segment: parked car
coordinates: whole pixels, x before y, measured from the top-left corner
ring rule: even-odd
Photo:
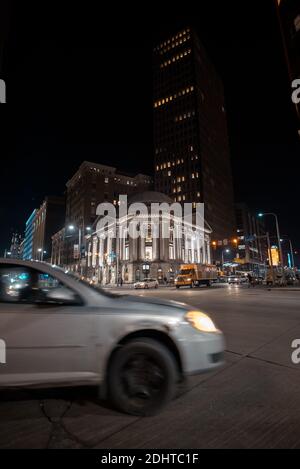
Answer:
[[[135,289],[148,289],[153,288],[157,289],[159,285],[158,280],[149,278],[147,278],[142,281],[138,282],[135,283],[134,286]]]
[[[109,398],[116,408],[133,415],[151,415],[158,412],[175,394],[177,383],[189,375],[216,369],[223,363],[224,340],[222,334],[206,314],[186,304],[158,299],[119,295],[104,291],[45,263],[4,259],[0,261],[0,330],[1,342],[6,344],[6,362],[0,365],[0,387],[93,385],[100,386],[101,396]],[[10,286],[18,284],[11,295]]]

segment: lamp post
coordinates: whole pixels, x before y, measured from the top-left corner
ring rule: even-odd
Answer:
[[[226,250],[222,250],[222,269],[223,271],[224,263],[224,253],[229,254],[230,252],[230,250],[228,249],[224,249]]]
[[[68,231],[73,233],[74,231],[75,233],[77,227],[78,231],[78,237],[79,255],[80,273],[82,273],[81,258],[82,258],[81,254],[82,244],[83,231],[85,231],[89,233],[91,232],[91,227],[86,227],[85,230],[80,226],[76,227],[74,224],[70,224],[67,228]]]
[[[296,267],[295,266],[294,257],[294,252],[292,242],[290,238],[286,237],[280,240],[282,244],[284,241],[288,241],[289,242],[289,246],[290,250],[291,260],[292,268]]]
[[[37,252],[40,253],[38,255],[39,259],[38,260],[42,261],[43,251],[43,249],[42,248],[38,248]]]
[[[260,213],[257,215],[261,218],[265,216],[273,216],[275,219],[277,236],[278,246],[280,257],[280,264],[282,268],[284,267],[284,263],[282,250],[281,241],[279,226],[278,217],[276,214],[271,212],[272,213]]]

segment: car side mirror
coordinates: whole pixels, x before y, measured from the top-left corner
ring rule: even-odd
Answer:
[[[58,287],[60,288],[55,288],[50,290],[46,292],[45,297],[45,299],[46,303],[50,303],[68,305],[73,305],[80,304],[80,300],[76,294],[71,290],[67,288],[63,287]]]

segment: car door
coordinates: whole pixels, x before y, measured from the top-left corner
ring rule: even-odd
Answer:
[[[0,310],[0,338],[6,343],[6,363],[0,366],[0,385],[11,385],[45,383],[51,384],[87,382],[98,378],[93,371],[95,367],[92,343],[93,319],[92,314],[86,313],[80,299],[73,290],[69,292],[77,301],[71,302],[42,300],[46,293],[53,289],[67,288],[50,275],[34,270],[11,265],[0,266]],[[35,297],[25,294],[29,289],[32,277],[38,280],[33,291]]]

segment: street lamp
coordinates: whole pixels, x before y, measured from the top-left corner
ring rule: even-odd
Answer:
[[[294,257],[294,251],[291,239],[286,238],[284,239],[280,239],[281,244],[282,243],[286,241],[290,242],[289,243],[291,258],[292,268],[296,267],[295,266]]]
[[[67,230],[70,232],[74,232],[76,229],[77,227],[78,231],[78,240],[79,252],[79,256],[80,268],[82,267],[81,264],[81,250],[82,246],[83,228],[80,226],[78,226],[78,227],[73,224],[69,224],[71,225],[68,225]],[[93,230],[92,229],[90,226],[86,226],[88,227],[85,227],[85,231],[89,233]]]
[[[223,270],[224,262],[224,253],[228,254],[230,253],[230,249],[224,249],[226,250],[222,250],[222,268]]]
[[[279,227],[278,216],[274,213],[270,212],[272,213],[260,213],[259,212],[258,217],[261,218],[265,216],[272,216],[275,218],[276,226],[277,237],[278,243],[278,247],[280,255],[280,262],[282,269],[284,266],[283,255],[282,250],[280,232]]]

